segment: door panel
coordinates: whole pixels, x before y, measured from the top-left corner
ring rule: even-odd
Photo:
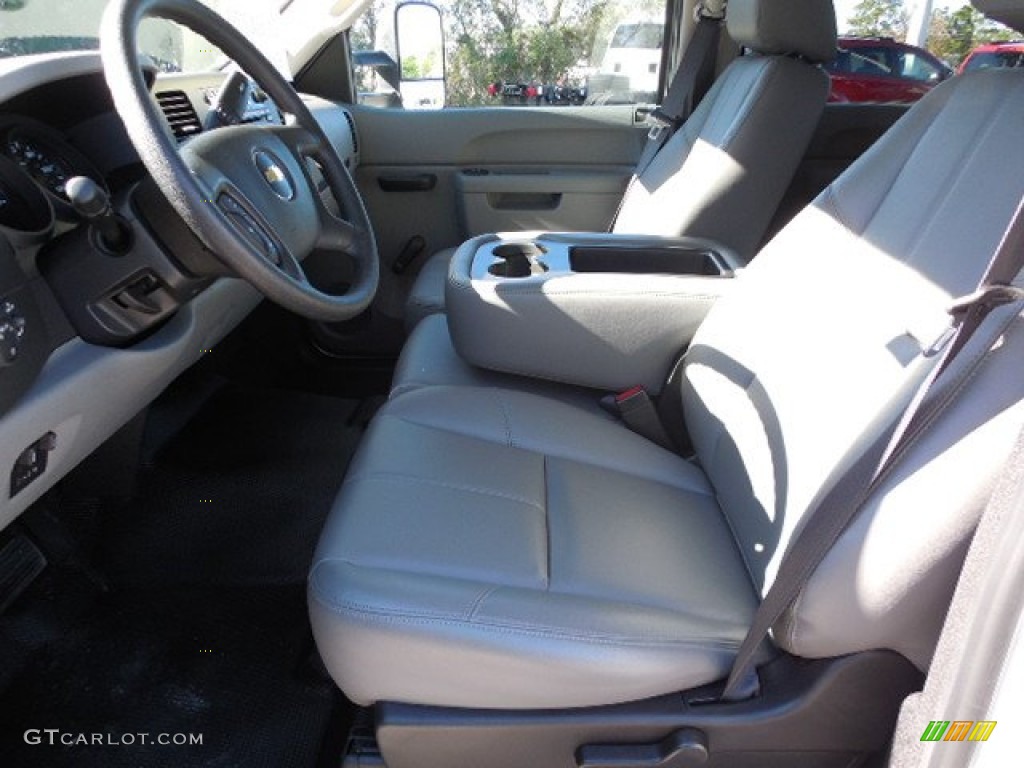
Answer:
[[[366,107],[352,108],[360,141],[360,164],[355,176],[376,231],[383,269],[376,310],[400,319],[409,286],[424,261],[435,251],[456,246],[470,236],[486,232],[526,229],[569,230],[603,230],[608,226],[643,147],[646,130],[632,105],[598,107],[453,109],[438,111],[383,110]],[[391,267],[399,257],[410,255],[410,244],[416,255],[403,273],[395,274]]]
[[[621,200],[628,178],[620,167],[595,168],[582,171],[508,168],[498,169],[469,169],[457,175],[458,198],[465,234],[469,236],[490,232],[529,230],[595,231],[607,228]]]

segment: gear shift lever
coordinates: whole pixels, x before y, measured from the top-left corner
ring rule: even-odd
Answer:
[[[99,245],[104,249],[115,255],[123,254],[128,250],[129,234],[126,224],[113,212],[108,195],[98,184],[88,177],[77,176],[68,180],[65,187],[70,203],[78,214],[87,221],[97,237]]]

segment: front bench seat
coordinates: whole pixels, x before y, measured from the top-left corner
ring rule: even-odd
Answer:
[[[535,394],[487,387],[430,386],[398,396],[384,407],[371,427],[327,522],[309,576],[309,602],[314,635],[328,670],[350,699],[475,708],[540,709],[604,705],[666,694],[722,678],[804,512],[831,475],[903,405],[927,362],[922,352],[947,328],[949,299],[973,290],[1024,192],[1024,156],[1018,144],[1024,117],[1024,71],[992,70],[960,76],[938,86],[783,231],[737,279],[736,289],[713,308],[688,352],[680,395],[698,459],[692,464],[585,410]],[[1002,312],[989,319],[1007,323],[999,340],[953,402],[872,495],[773,633],[776,646],[799,657],[834,657],[872,649],[891,649],[927,669],[967,543],[991,485],[1024,422],[1024,319]]]
[[[814,132],[827,101],[829,77],[819,65],[834,58],[837,48],[833,0],[731,0],[727,8],[726,30],[734,42],[753,53],[734,60],[721,75],[696,110],[627,191],[613,229],[615,233],[705,237],[724,244],[748,261],[756,252]],[[430,257],[415,280],[406,305],[406,326],[411,329],[426,316],[444,311],[445,284],[454,249],[446,249]]]

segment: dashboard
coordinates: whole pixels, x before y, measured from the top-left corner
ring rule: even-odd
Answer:
[[[262,298],[248,284],[228,275],[174,213],[141,163],[119,119],[96,53],[62,53],[0,61],[0,530],[140,411],[172,381],[246,317]],[[242,81],[241,98],[234,101],[230,122],[280,124],[284,118],[262,89],[232,73],[168,74],[145,72],[154,103],[165,118],[167,130],[180,143],[224,123],[222,85]],[[127,254],[106,252],[80,211],[88,212],[69,188],[86,178],[133,234],[133,246]],[[303,97],[349,170],[359,163],[356,127],[348,110],[331,102]],[[326,203],[334,205],[328,189],[321,189]],[[196,264],[217,265],[200,271]]]

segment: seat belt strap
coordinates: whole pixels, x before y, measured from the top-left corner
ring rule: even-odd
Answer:
[[[754,663],[759,649],[773,627],[798,597],[818,567],[865,502],[898,462],[904,453],[959,394],[965,382],[1005,330],[1005,326],[1024,308],[1024,290],[1011,285],[1024,267],[1024,204],[1021,200],[975,292],[954,302],[950,309],[953,324],[940,357],[900,418],[882,432],[837,480],[809,507],[805,525],[782,560],[775,579],[755,614],[752,624],[738,652],[721,698],[726,701],[747,698],[757,690],[757,677]],[[993,332],[979,339],[977,332],[995,309],[1008,304],[1016,305],[1015,312]],[[972,340],[973,357],[953,368],[954,363]]]
[[[696,27],[670,85],[662,104],[647,116],[651,126],[647,141],[623,197],[623,202],[636,181],[650,166],[658,154],[676,132],[686,121],[714,80],[714,66],[725,12],[711,16],[702,3],[697,9],[698,19]],[[608,230],[614,228],[622,207],[621,202]]]
[[[710,16],[700,9],[696,27],[664,100],[647,118],[652,124],[644,151],[637,165],[635,175],[640,176],[646,171],[657,154],[686,121],[713,81],[715,56],[720,38],[723,17]]]

